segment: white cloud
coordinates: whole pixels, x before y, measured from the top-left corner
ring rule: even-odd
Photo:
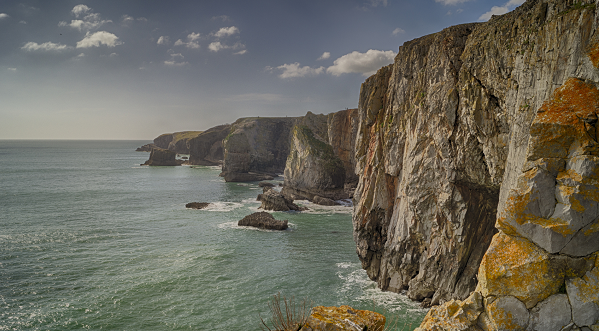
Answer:
[[[215,37],[218,38],[226,37],[234,34],[239,33],[239,29],[237,27],[233,26],[229,27],[225,27],[220,29],[215,33],[214,34]]]
[[[85,38],[77,43],[77,48],[81,48],[98,47],[103,44],[109,47],[114,47],[123,43],[119,41],[117,36],[111,33],[104,31],[99,31],[92,34],[88,32]]]
[[[471,0],[435,0],[435,2],[442,3],[445,5],[456,5],[462,3],[464,3],[469,1]]]
[[[396,55],[396,53],[392,51],[384,51],[374,50],[370,49],[365,53],[360,53],[356,51],[342,56],[334,61],[334,65],[327,68],[327,72],[333,75],[338,76],[345,73],[360,73],[365,76],[369,76],[375,73],[380,68],[393,62]]]
[[[200,33],[195,33],[191,32],[187,37],[187,42],[185,42],[181,39],[177,40],[174,45],[177,46],[185,46],[188,48],[195,49],[199,49],[200,47],[199,43],[196,41],[201,38],[200,37]]]
[[[330,54],[331,56],[330,52],[325,52],[316,60],[324,60],[330,58]]]
[[[99,13],[91,13],[86,15],[81,19],[72,20],[69,24],[65,21],[59,22],[58,26],[66,26],[74,28],[80,31],[85,30],[90,31],[88,30],[96,29],[103,25],[107,23],[112,23],[112,20],[102,20]],[[75,15],[78,16],[80,15]]]
[[[157,42],[158,45],[167,45],[169,42],[169,37],[167,36],[160,36]]]
[[[6,68],[10,71],[15,72],[17,71],[17,68],[14,68],[10,67],[12,68]]]
[[[388,0],[369,0],[370,4],[374,7],[379,7],[377,6],[381,5],[385,7],[386,7],[388,3]]]
[[[23,24],[27,24],[27,22],[23,20],[22,20],[18,23]]]
[[[494,15],[502,15],[507,13],[525,2],[525,0],[510,0],[502,6],[493,6],[490,11],[489,11],[485,13],[479,17],[479,21],[487,21]]]
[[[397,35],[405,33],[405,30],[404,30],[400,28],[395,28],[397,29],[394,29],[392,33],[393,35]]]
[[[0,13],[0,20],[3,19],[9,18],[10,16],[8,14],[4,13]]]
[[[86,57],[85,56],[85,54],[83,53],[81,53],[75,57],[80,58]]]
[[[226,49],[227,47],[223,45],[219,42],[211,42],[208,47],[210,51],[217,52],[222,49]]]
[[[91,8],[85,5],[81,4],[80,5],[76,5],[72,10],[71,12],[76,16],[74,17],[79,17],[79,16],[88,12],[91,11]]]
[[[121,19],[123,24],[127,24],[133,21],[135,21],[135,19],[131,16],[127,15],[123,15]]]
[[[238,55],[242,55],[248,52],[247,51],[247,50],[244,49],[244,50],[239,51],[233,54]]]
[[[279,76],[281,78],[291,78],[311,76],[315,76],[320,74],[324,72],[325,68],[324,67],[312,68],[308,66],[301,67],[301,65],[297,62],[289,64],[285,64],[277,67],[276,69],[279,69],[283,71]],[[270,67],[267,67],[266,70],[271,71],[274,69]]]
[[[35,42],[29,42],[24,45],[21,49],[30,52],[35,52],[39,51],[44,52],[60,52],[69,50],[73,49],[71,48],[73,47],[62,44],[59,44],[51,42],[44,42],[46,43],[39,44]]]
[[[174,60],[166,60],[168,61],[164,61],[164,64],[168,66],[184,66],[190,64],[187,62],[177,62]]]

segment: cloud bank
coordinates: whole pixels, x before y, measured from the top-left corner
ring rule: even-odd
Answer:
[[[362,53],[355,51],[345,55],[335,60],[333,66],[331,66],[325,71],[335,76],[339,76],[345,73],[359,73],[365,76],[369,76],[375,73],[380,68],[393,62],[396,55],[396,53],[392,51],[382,51],[369,49],[366,53]]]
[[[285,64],[277,67],[277,68],[283,71],[279,76],[281,78],[293,78],[311,76],[315,76],[320,74],[324,72],[324,67],[314,68],[308,67],[310,66],[305,66],[301,67],[300,63],[297,62],[289,64]],[[267,68],[267,70],[272,70],[272,68]]]
[[[21,49],[30,52],[60,52],[69,50],[73,47],[62,44],[59,44],[51,42],[47,42],[40,44],[33,42],[29,42],[24,45]]]
[[[109,47],[114,47],[123,43],[119,41],[117,36],[111,33],[104,31],[99,31],[92,34],[88,32],[85,38],[77,43],[76,48],[83,48],[98,47],[103,44]]]
[[[445,5],[456,5],[462,3],[464,3],[469,1],[471,0],[435,0],[435,2],[442,3]]]

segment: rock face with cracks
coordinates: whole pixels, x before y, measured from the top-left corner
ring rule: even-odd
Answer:
[[[356,142],[356,170],[360,179],[354,198],[354,237],[363,268],[384,289],[398,292],[405,289],[412,299],[431,298],[433,304],[444,304],[430,311],[421,326],[422,330],[564,330],[599,327],[597,260],[599,248],[599,36],[598,1],[530,0],[513,11],[484,23],[457,26],[406,43],[400,48],[394,64],[383,68],[363,83],[360,95],[358,136]]]

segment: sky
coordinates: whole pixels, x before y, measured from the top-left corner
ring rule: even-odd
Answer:
[[[201,131],[220,124],[235,122],[236,118],[254,116],[302,116],[308,111],[325,114],[357,106],[361,84],[380,67],[392,63],[399,47],[405,42],[457,24],[486,21],[494,14],[505,14],[521,4],[523,0],[255,0],[73,0],[1,0],[0,5],[0,139],[129,139],[150,140],[163,133],[192,130]]]

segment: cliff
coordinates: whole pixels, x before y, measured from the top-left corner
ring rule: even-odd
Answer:
[[[167,149],[179,154],[191,154],[187,144],[189,140],[198,136],[203,131],[183,131],[181,132],[169,133],[163,134],[154,139],[154,144],[155,146],[163,149]]]
[[[224,160],[221,174],[227,182],[243,181],[254,181],[266,179],[284,171],[286,159],[289,153],[289,137],[292,127],[299,118],[295,117],[268,118],[262,117],[240,118],[231,125],[230,133],[223,139]]]
[[[149,159],[142,165],[155,166],[176,166],[181,165],[184,161],[176,160],[176,152],[165,149],[154,147],[151,151]]]
[[[580,327],[596,323],[599,318],[595,256],[599,246],[597,234],[599,223],[597,168],[596,114],[599,110],[597,90],[599,55],[596,2],[550,1],[531,0],[506,15],[493,17],[489,22],[456,26],[406,43],[400,47],[394,64],[383,68],[364,82],[360,91],[358,136],[356,143],[356,171],[360,178],[354,198],[354,237],[363,267],[382,289],[398,292],[406,289],[409,298],[447,304],[431,311],[421,328],[428,330],[453,330],[542,329],[541,315],[553,310]],[[587,320],[575,317],[577,311],[584,312]],[[578,295],[584,287],[590,295]]]
[[[353,194],[353,190],[357,183],[357,177],[354,170],[354,143],[357,131],[357,109],[349,109],[325,115],[316,115],[309,113],[293,128],[291,135],[290,152],[286,162],[283,193],[296,199],[306,199],[316,202],[324,198],[336,200],[350,198]],[[334,201],[324,200],[334,204]]]
[[[190,154],[188,163],[194,165],[220,165],[223,161],[223,139],[231,132],[231,125],[227,124],[211,128],[205,131],[200,133],[196,136],[187,140],[187,146]]]

